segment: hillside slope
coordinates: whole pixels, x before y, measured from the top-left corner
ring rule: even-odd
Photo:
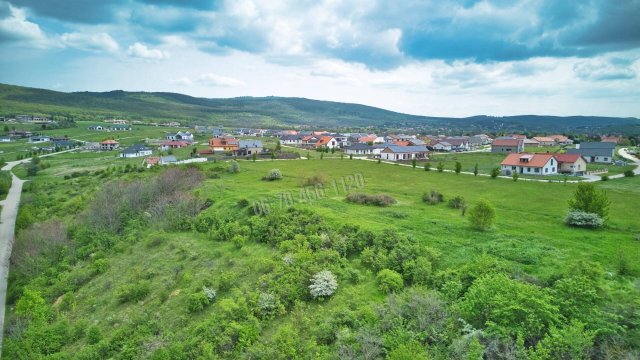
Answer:
[[[570,132],[593,133],[640,133],[640,120],[635,118],[580,116],[565,117],[526,115],[503,117],[477,116],[462,118],[433,117],[404,114],[364,105],[297,98],[269,97],[244,97],[220,99],[198,98],[176,93],[156,92],[128,92],[119,90],[107,92],[85,92],[65,93],[48,90],[0,84],[0,116],[10,116],[24,113],[71,117],[75,119],[102,119],[106,117],[123,117],[135,120],[171,121],[177,120],[189,123],[255,127],[262,126],[290,126],[295,125],[319,127],[363,127],[370,126],[392,128],[405,128],[410,127],[434,131],[491,131]]]

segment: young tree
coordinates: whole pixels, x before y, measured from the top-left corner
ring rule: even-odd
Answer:
[[[473,228],[482,231],[489,229],[492,225],[495,219],[496,214],[494,208],[488,201],[484,200],[479,200],[469,211],[469,216],[468,218]]]
[[[596,214],[603,219],[607,217],[610,204],[607,194],[601,190],[597,190],[594,184],[590,183],[580,183],[576,189],[573,198],[569,200],[569,207],[573,210]]]
[[[444,162],[440,161],[437,166],[437,171],[439,172],[443,172],[444,168]]]
[[[425,162],[424,169],[426,171],[430,171],[431,169],[431,165],[428,161],[426,164]]]
[[[462,170],[462,166],[461,162],[456,162],[455,165],[455,172],[456,174],[460,174],[461,170]]]
[[[514,182],[518,180],[519,179],[519,175],[515,170],[512,174],[512,178]]]
[[[279,139],[276,144],[275,149],[276,152],[280,152],[281,150],[281,143]]]
[[[238,173],[240,170],[240,166],[238,162],[234,160],[232,160],[227,168],[228,172],[233,173]]]
[[[413,158],[412,161],[412,168],[415,169],[417,164],[417,162],[415,158]]]
[[[272,152],[271,155],[271,159],[274,160],[276,158],[275,153],[276,152]]]
[[[255,162],[257,158],[257,154],[255,153],[253,153],[252,156],[252,161]]]
[[[473,172],[474,176],[477,176],[479,171],[479,168],[478,163],[475,163],[474,170]]]
[[[500,167],[496,167],[491,170],[491,178],[495,179],[496,178],[500,175],[501,169],[500,171]]]
[[[321,152],[320,157],[321,161],[322,160],[324,156],[324,152]]]
[[[331,271],[325,270],[317,273],[313,276],[311,280],[311,284],[309,285],[310,293],[313,298],[321,298],[328,297],[334,294],[338,286],[336,277]]]
[[[350,154],[349,157],[350,160],[354,159],[353,158],[353,154]]]

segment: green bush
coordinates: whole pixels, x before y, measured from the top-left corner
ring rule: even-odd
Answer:
[[[572,210],[596,214],[602,219],[606,219],[610,203],[608,197],[604,191],[596,189],[595,185],[591,183],[580,183],[576,189],[573,198],[569,200],[569,208]]]
[[[627,170],[624,172],[624,176],[627,177],[631,177],[635,176],[635,174],[633,170]]]
[[[456,209],[461,209],[464,207],[466,207],[466,203],[463,197],[461,196],[456,196],[452,198],[451,198],[448,203],[449,207]]]
[[[609,176],[607,175],[602,175],[601,178],[602,181],[607,181],[609,180]]]
[[[134,284],[127,284],[120,287],[117,292],[117,297],[119,302],[122,303],[140,301],[147,297],[150,292],[150,288],[148,284],[144,282],[138,282]]]
[[[188,298],[187,307],[188,311],[192,313],[201,311],[209,305],[210,301],[206,294],[201,291],[191,294]]]
[[[480,200],[473,206],[469,212],[469,216],[468,218],[473,228],[477,230],[483,231],[489,229],[492,225],[494,221],[496,216],[494,207],[486,200]]]
[[[497,178],[500,174],[501,170],[500,167],[496,167],[492,169],[490,174],[493,179]]]
[[[572,226],[578,227],[595,228],[599,228],[604,225],[604,221],[598,214],[579,211],[574,210],[569,212],[565,220],[566,224]]]
[[[437,166],[437,171],[439,172],[443,172],[445,166],[444,162],[440,161]]]
[[[376,278],[379,289],[384,293],[391,293],[396,292],[401,290],[404,286],[402,276],[397,272],[393,270],[388,269],[384,269],[379,272],[378,273]]]
[[[280,170],[278,169],[271,169],[267,175],[262,178],[262,180],[269,181],[273,181],[282,179],[282,174]]]
[[[227,168],[227,171],[230,173],[239,173],[240,171],[240,166],[239,164],[236,160],[232,160],[229,164]]]
[[[392,197],[388,195],[384,194],[377,194],[373,195],[360,193],[351,193],[347,195],[346,200],[349,202],[360,204],[371,205],[385,207],[396,203],[397,201]]]
[[[434,190],[432,190],[428,193],[424,193],[422,197],[423,202],[425,202],[431,205],[436,205],[436,204],[444,202],[444,195]]]

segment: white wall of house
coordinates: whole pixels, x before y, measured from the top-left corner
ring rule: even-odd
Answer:
[[[556,159],[552,158],[542,167],[536,167],[526,166],[526,164],[516,166],[506,165],[502,165],[502,173],[506,175],[510,175],[514,172],[525,175],[537,175],[542,176],[549,175],[553,175],[558,173],[558,164]]]
[[[574,163],[565,163],[561,164],[560,168],[560,172],[566,172],[571,173],[582,172],[586,171],[586,162],[584,159],[580,158]]]

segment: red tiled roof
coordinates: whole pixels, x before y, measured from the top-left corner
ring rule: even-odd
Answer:
[[[574,163],[580,159],[582,155],[578,154],[556,154],[555,157],[558,162],[558,163],[562,164],[563,163]]]
[[[378,138],[375,136],[364,136],[366,137],[361,137],[357,140],[361,143],[375,142],[374,141]]]
[[[321,136],[316,144],[316,147],[319,147],[325,145],[334,138],[331,136]]]
[[[533,139],[539,142],[555,142],[555,140],[553,138],[549,137],[533,137]]]
[[[190,144],[188,142],[180,141],[166,141],[162,143],[162,145],[167,146],[173,146],[186,147]]]
[[[111,139],[107,140],[105,140],[100,143],[106,145],[111,144],[120,144],[116,141]]]
[[[518,146],[521,141],[523,141],[524,140],[512,139],[495,139],[492,143],[492,145],[497,146]]]
[[[518,134],[511,134],[513,135],[508,135],[514,138],[515,139],[525,139],[526,137],[526,135]]]
[[[400,146],[409,146],[410,144],[410,142],[408,141],[401,141],[395,140],[394,139],[393,144]]]
[[[551,154],[531,154],[523,153],[519,154],[513,153],[507,156],[501,163],[501,165],[512,166],[524,166],[528,167],[541,168],[551,159],[555,157]],[[528,159],[528,161],[520,161],[523,159]]]
[[[558,142],[565,142],[569,140],[569,138],[563,135],[550,135],[549,137],[553,139]]]
[[[238,140],[234,138],[213,138],[209,140],[209,146],[216,147],[237,147],[238,145]]]
[[[144,159],[145,162],[150,165],[154,165],[158,163],[160,161],[160,157],[148,157]]]

